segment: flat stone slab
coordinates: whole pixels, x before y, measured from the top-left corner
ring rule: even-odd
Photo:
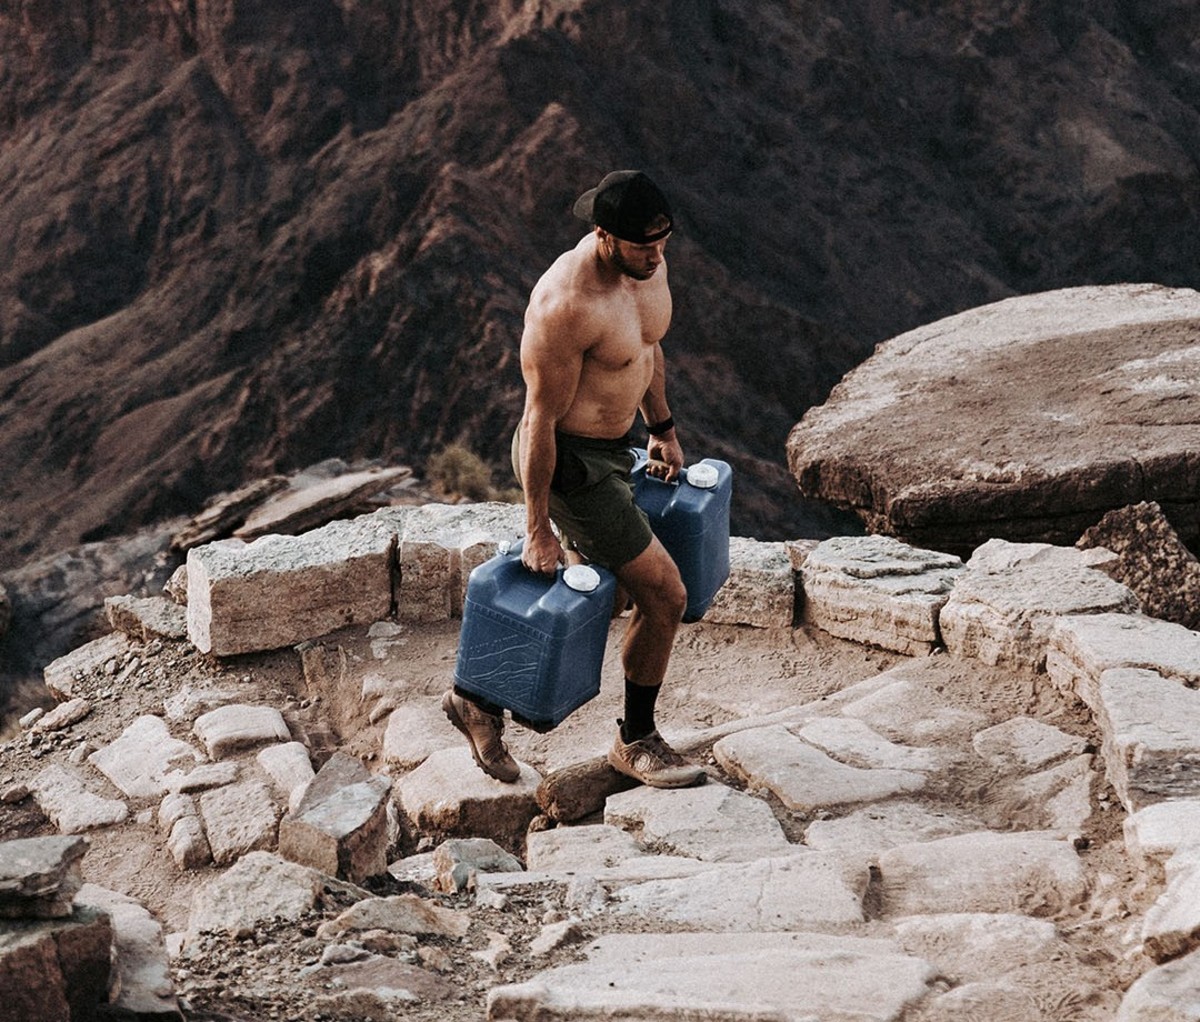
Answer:
[[[1051,631],[1046,663],[1047,672],[1060,690],[1076,695],[1095,711],[1098,697],[1097,687],[1100,676],[1107,670],[1119,668],[1141,668],[1151,670],[1191,687],[1200,686],[1200,634],[1178,625],[1137,614],[1100,614],[1064,617],[1056,621]]]
[[[792,732],[804,741],[840,761],[866,769],[889,769],[928,772],[937,771],[943,757],[935,750],[927,747],[914,747],[891,742],[861,720],[854,718],[823,717],[795,727]]]
[[[714,623],[738,624],[765,628],[776,627],[791,628],[795,617],[796,595],[795,576],[786,547],[782,542],[765,542],[743,537],[730,537],[730,576],[713,598],[704,615],[704,620]]]
[[[279,710],[272,706],[237,704],[231,704],[206,712],[196,719],[193,725],[193,731],[206,747],[210,758],[218,760],[245,750],[268,744],[290,742],[291,734]]]
[[[295,809],[303,795],[305,789],[316,775],[307,749],[303,743],[294,741],[275,745],[269,745],[259,751],[255,759],[288,803],[290,809]]]
[[[874,859],[883,849],[978,831],[984,826],[980,821],[964,813],[931,810],[919,804],[899,799],[857,810],[837,819],[812,821],[805,830],[804,845],[816,851],[833,851],[860,856],[865,860]]]
[[[470,916],[464,912],[439,906],[412,893],[385,897],[371,897],[360,900],[333,919],[322,924],[317,933],[323,940],[331,940],[364,931],[378,930],[415,935],[434,935],[458,939],[466,936],[470,923]]]
[[[156,637],[172,640],[183,640],[187,635],[186,608],[162,596],[142,597],[121,595],[106,597],[104,603],[105,611],[110,624],[113,628],[141,641],[148,641]]]
[[[43,669],[43,680],[49,692],[59,701],[65,701],[74,697],[77,680],[102,670],[111,661],[119,662],[132,649],[128,637],[122,633],[113,632],[82,645],[54,660]]]
[[[789,854],[793,849],[771,809],[763,800],[717,783],[709,783],[696,788],[672,790],[655,789],[643,786],[610,796],[605,803],[604,823],[624,828],[638,835],[643,843],[658,850],[708,861],[745,861]]]
[[[705,934],[663,933],[603,936],[585,947],[585,961],[540,972],[525,983],[494,988],[488,995],[488,1019],[521,1022],[590,1019],[637,1019],[641,1022],[692,1022],[703,1018],[728,1022],[809,1022],[893,1022],[928,993],[937,973],[927,962],[906,954],[888,940],[799,933],[789,934],[746,932]]]
[[[653,857],[630,833],[620,827],[607,824],[589,824],[531,832],[526,837],[526,863],[529,870],[534,872],[589,873],[608,868],[630,859]]]
[[[1138,612],[1140,606],[1132,591],[1093,567],[1088,553],[1069,548],[1035,544],[1013,544],[993,539],[979,548],[966,565],[940,615],[941,633],[948,652],[963,658],[976,658],[988,664],[1038,671],[1045,665],[1051,633],[1059,618],[1068,615]]]
[[[1137,669],[1114,669],[1102,673],[1099,683],[1099,703],[1096,713],[1103,735],[1103,751],[1108,779],[1127,811],[1133,813],[1149,804],[1168,798],[1200,798],[1200,690],[1188,688],[1153,671]]]
[[[705,873],[701,882],[691,877],[648,881],[620,887],[613,893],[614,911],[699,928],[727,931],[793,931],[815,925],[857,923],[864,920],[862,902],[868,879],[866,863],[859,865],[836,853],[796,852],[786,856],[717,866]]]
[[[432,754],[453,744],[453,740],[447,736],[445,727],[446,719],[437,703],[417,702],[401,706],[390,713],[383,737],[382,750],[385,762],[402,770],[411,770],[418,766]]]
[[[935,964],[940,971],[965,983],[980,982],[1062,954],[1064,945],[1053,922],[1013,913],[970,913],[948,912],[897,919],[894,924],[895,940],[904,951]]]
[[[1195,453],[1200,447],[1200,402],[1194,384],[1200,365],[1194,337],[1200,296],[1192,289],[1131,283],[1070,288],[1009,298],[932,322],[879,344],[871,356],[843,378],[823,405],[809,410],[787,439],[788,462],[803,494],[858,513],[869,532],[891,534],[909,542],[964,554],[992,537],[1072,544],[1108,510],[1151,499],[1177,509],[1183,522],[1197,522]],[[1095,380],[1095,386],[1079,387],[1079,379]]]
[[[129,807],[124,801],[104,798],[88,790],[80,777],[63,766],[52,764],[41,771],[30,784],[30,789],[40,808],[62,834],[76,834],[124,822],[129,817]]]
[[[997,768],[1009,770],[1032,770],[1047,766],[1068,756],[1082,754],[1087,744],[1086,740],[1029,717],[1022,716],[1013,718],[978,732],[972,740],[973,749],[984,760]]]
[[[87,761],[130,798],[161,798],[168,790],[165,776],[177,768],[186,765],[193,765],[203,759],[203,754],[188,743],[172,736],[165,719],[152,715],[144,715],[135,719],[115,741],[91,754]]]
[[[1078,903],[1085,895],[1086,883],[1081,860],[1070,842],[1031,833],[980,832],[887,849],[879,855],[880,889],[884,915],[892,917],[945,912],[1002,912],[1051,917]]]
[[[938,552],[918,549],[886,536],[835,537],[821,543],[805,557],[801,571],[803,590],[802,620],[839,637],[911,655],[927,654],[942,642],[937,618],[963,565],[959,557]]]
[[[243,856],[229,868],[219,873],[198,888],[192,897],[187,926],[187,935],[192,938],[202,932],[234,933],[277,918],[286,921],[296,921],[322,904],[326,886],[332,883],[340,894],[367,898],[369,893],[335,881],[316,870],[290,862],[266,851],[254,851]]]
[[[1145,868],[1152,866],[1160,867],[1177,851],[1190,845],[1200,845],[1200,799],[1171,799],[1146,806],[1126,818],[1123,825],[1126,851]]]
[[[1200,951],[1194,951],[1187,955],[1146,972],[1126,992],[1116,1016],[1114,1022],[1194,1022],[1197,1016],[1196,1006],[1200,1001]]]
[[[204,793],[199,799],[199,808],[214,862],[218,865],[228,865],[248,852],[275,847],[279,815],[279,811],[265,786],[257,781],[246,781]]]
[[[932,672],[935,659],[921,659],[899,665],[865,684],[861,683],[842,693],[846,698],[840,701],[840,712],[844,716],[860,720],[888,738],[918,747],[926,744],[959,743],[988,725],[981,715],[941,704],[935,688],[945,680],[941,675]]]
[[[841,763],[795,736],[784,727],[777,725],[736,733],[720,740],[713,747],[713,754],[724,769],[750,786],[770,790],[789,810],[805,812],[827,806],[878,800],[919,790],[927,783],[926,775],[917,771],[888,769],[862,769]]]

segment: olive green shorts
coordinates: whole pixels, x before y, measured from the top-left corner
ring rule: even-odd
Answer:
[[[634,503],[631,476],[634,459],[630,437],[607,439],[584,437],[556,432],[556,461],[549,497],[550,517],[562,535],[563,546],[577,550],[590,561],[612,570],[632,560],[648,548],[653,538],[647,515]],[[514,472],[520,483],[520,431],[518,427],[512,441],[512,459]]]

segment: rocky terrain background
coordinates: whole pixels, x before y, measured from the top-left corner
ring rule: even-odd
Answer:
[[[1193,283],[1197,266],[1197,9],[1181,2],[950,2],[740,3],[729,0],[612,4],[591,0],[478,3],[443,0],[152,0],[132,6],[111,0],[4,0],[0,7],[0,570],[198,508],[214,493],[332,456],[417,465],[448,442],[462,439],[499,468],[521,398],[514,353],[526,294],[543,267],[581,231],[568,212],[574,195],[613,166],[640,165],[660,179],[677,204],[673,402],[691,451],[729,459],[739,474],[734,531],[775,539],[831,529],[801,504],[783,461],[787,430],[880,339],[1004,296],[1071,284],[1122,281]]]

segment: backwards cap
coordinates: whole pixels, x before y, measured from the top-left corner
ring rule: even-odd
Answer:
[[[632,170],[623,170],[610,173],[603,178],[599,185],[580,196],[574,205],[573,212],[576,217],[600,227],[617,238],[637,244],[651,243],[666,237],[672,231],[672,214],[666,197],[643,172]],[[660,217],[666,218],[666,226],[650,230],[651,225]]]

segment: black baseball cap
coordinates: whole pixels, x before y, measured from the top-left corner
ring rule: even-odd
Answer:
[[[597,187],[590,189],[578,198],[573,208],[574,215],[580,219],[600,227],[617,238],[637,244],[646,244],[660,240],[671,233],[673,219],[669,204],[664,194],[644,173],[634,170],[621,170],[607,174]],[[666,218],[666,227],[649,229],[660,218]]]

